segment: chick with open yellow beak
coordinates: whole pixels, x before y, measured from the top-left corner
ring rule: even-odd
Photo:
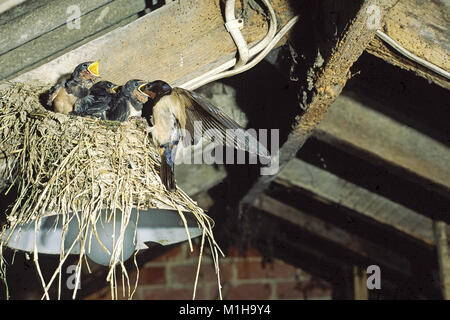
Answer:
[[[89,94],[89,90],[97,79],[99,78],[98,67],[99,69],[99,61],[92,62],[91,60],[80,64],[75,68],[69,79],[53,86],[49,92],[48,106],[56,112],[67,114],[73,111],[74,105],[77,100],[85,97]]]

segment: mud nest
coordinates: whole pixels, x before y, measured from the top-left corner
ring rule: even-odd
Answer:
[[[17,197],[5,213],[7,222],[0,231],[0,241],[6,229],[15,230],[32,221],[38,225],[39,219],[49,215],[57,215],[63,222],[63,237],[71,216],[78,219],[80,228],[79,239],[81,243],[89,238],[85,230],[95,231],[95,225],[102,209],[106,209],[112,215],[117,211],[122,212],[121,235],[126,228],[132,208],[144,209],[155,208],[170,208],[178,211],[182,220],[186,221],[183,212],[189,212],[194,215],[202,232],[202,250],[205,243],[209,243],[218,272],[217,258],[220,251],[214,239],[210,223],[202,209],[180,189],[169,193],[162,184],[158,176],[160,159],[150,136],[145,131],[146,124],[138,120],[121,123],[84,118],[54,113],[45,109],[39,100],[50,87],[46,86],[17,83],[0,92],[0,147],[3,170],[3,180],[7,182],[6,194],[13,186],[17,191]],[[112,253],[107,280],[111,286],[112,298],[116,297],[117,270],[122,271],[122,277],[130,288],[127,271],[121,258],[122,247],[120,235]],[[60,263],[51,280],[46,283],[42,277],[40,270],[37,249],[32,253],[34,261],[44,289],[44,297],[49,298],[48,291],[54,280],[61,276],[61,268],[69,253],[62,249],[60,255]],[[0,276],[6,285],[6,262],[2,257],[3,248],[7,243],[7,239],[0,242]],[[80,249],[79,267],[87,262],[85,250]],[[201,254],[198,261],[200,268]],[[127,290],[131,298],[132,292]],[[186,233],[188,229],[185,221]]]

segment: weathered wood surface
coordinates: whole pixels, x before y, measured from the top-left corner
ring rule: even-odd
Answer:
[[[78,42],[74,43],[67,47],[62,50],[58,51],[43,59],[39,60],[39,61],[28,66],[18,72],[19,75],[27,72],[34,69],[55,59],[66,53],[71,51],[103,35],[116,29],[124,26],[130,23],[139,18],[139,14],[135,14],[122,20],[118,23],[112,25],[94,34],[83,39]],[[8,80],[12,79],[11,76]]]
[[[4,53],[40,36],[60,26],[65,25],[69,17],[72,13],[67,11],[69,6],[76,5],[79,7],[81,14],[85,14],[101,6],[111,2],[111,0],[80,0],[75,3],[71,0],[61,0],[56,3],[53,1],[48,2],[39,7],[31,11],[19,16],[12,20],[10,20],[0,28],[0,53]]]
[[[329,224],[322,220],[283,203],[267,195],[261,195],[251,206],[285,220],[314,235],[338,245],[360,256],[368,259],[372,259],[381,263],[401,273],[411,275],[411,267],[409,261],[405,258],[360,237],[350,233],[338,227]]]
[[[1,55],[2,66],[0,74],[0,78],[8,78],[16,76],[19,71],[31,66],[44,59],[106,28],[119,22],[124,19],[144,10],[146,6],[145,0],[136,0],[132,1],[124,0],[117,0],[100,7],[87,13],[80,18],[80,28],[70,29],[64,24],[51,31],[23,44],[20,46]]]
[[[341,95],[316,129],[314,135],[319,139],[344,148],[350,148],[369,157],[387,162],[391,165],[404,169],[406,178],[419,177],[435,185],[435,189],[448,196],[450,192],[450,151],[446,146],[408,126],[398,122],[379,112],[364,106],[363,104],[345,95]]]
[[[383,31],[406,49],[417,56],[434,64],[450,72],[450,3],[446,0],[425,1],[417,0],[401,0],[386,14]],[[405,69],[412,71],[425,78],[445,88],[450,89],[450,81],[419,65],[402,56],[379,39],[375,37],[367,49],[368,52],[390,63]]]
[[[176,85],[193,78],[200,73],[207,71],[225,60],[233,57],[236,53],[236,47],[231,37],[225,28],[219,0],[208,0],[202,1],[186,0],[172,2],[123,27],[113,31],[82,46],[48,63],[14,79],[20,81],[34,80],[39,79],[44,82],[54,82],[61,76],[70,72],[79,63],[83,61],[101,59],[99,72],[103,78],[119,83],[123,83],[132,78],[152,79],[163,79],[172,84]],[[242,31],[248,43],[252,43],[263,38],[267,32],[268,26],[265,18],[251,10],[249,20]],[[275,0],[271,2],[278,16],[280,25],[284,25],[293,15],[290,5],[288,0]]]
[[[365,269],[360,267],[361,266],[353,266],[353,276],[354,296],[354,300],[368,300],[367,275],[366,271]]]
[[[369,18],[367,14],[368,8],[373,5],[380,5],[377,0],[369,0],[363,2],[356,16],[343,33],[342,37],[335,39],[336,43],[335,48],[325,66],[318,77],[314,85],[317,93],[310,104],[307,110],[296,123],[286,142],[281,147],[278,155],[275,155],[273,161],[278,163],[279,168],[283,168],[297,153],[312,133],[327,111],[330,105],[334,102],[341,92],[349,77],[350,68],[357,60],[364,51],[374,36],[376,30],[372,28],[368,28],[367,22]],[[242,201],[243,206],[250,204],[267,188],[276,176],[275,171],[274,174],[262,176],[254,185]],[[394,1],[385,1],[381,8],[388,11]]]
[[[441,221],[436,221],[434,227],[437,246],[439,269],[440,285],[442,293],[443,298],[450,301],[450,260],[449,239],[446,231],[448,228],[445,222]]]
[[[369,191],[361,187],[343,179],[331,173],[318,168],[298,159],[293,159],[286,165],[277,178],[276,182],[289,187],[297,187],[310,193],[313,193],[318,200],[344,207],[357,213],[368,219],[394,229],[412,238],[423,242],[429,245],[436,245],[433,229],[433,221],[429,218],[422,215],[404,206],[389,199]]]
[[[16,7],[26,1],[24,0],[0,0],[0,14],[5,12],[7,11],[11,11]],[[1,23],[1,18],[0,20],[0,25]]]

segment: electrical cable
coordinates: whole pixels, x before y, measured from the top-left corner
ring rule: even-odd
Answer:
[[[235,20],[234,8],[235,0],[227,0],[225,10],[226,22],[225,26],[230,33],[238,49],[239,59],[234,58],[192,80],[191,80],[179,86],[186,89],[193,90],[201,86],[216,80],[238,74],[248,70],[253,67],[263,59],[275,46],[292,27],[298,21],[299,17],[295,15],[277,34],[277,21],[275,12],[269,0],[262,0],[266,7],[269,13],[269,29],[265,37],[253,47],[249,49],[247,43],[243,37],[240,30],[242,27],[242,19]],[[250,58],[254,58],[249,62]]]
[[[390,45],[390,46],[409,59],[421,65],[442,76],[450,80],[450,73],[447,71],[415,55],[403,47],[390,37],[386,34],[379,30],[377,30],[376,35],[381,39]]]

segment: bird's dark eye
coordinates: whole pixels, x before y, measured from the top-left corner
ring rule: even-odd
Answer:
[[[139,85],[136,81],[135,86],[136,87],[140,86]]]

